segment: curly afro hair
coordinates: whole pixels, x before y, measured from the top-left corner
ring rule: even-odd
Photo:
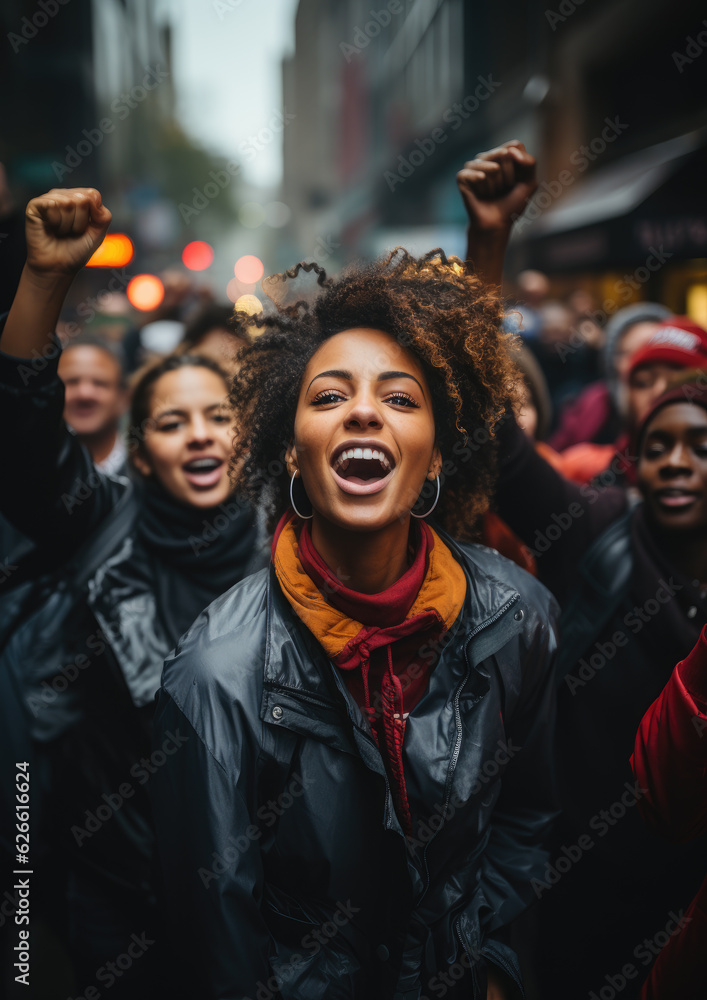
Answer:
[[[317,264],[304,262],[268,280],[285,284],[303,271],[316,273],[320,292],[311,304],[300,300],[289,306],[280,304],[272,314],[261,314],[255,321],[261,332],[252,345],[239,351],[240,368],[233,380],[231,396],[237,430],[231,471],[235,487],[250,500],[265,507],[271,528],[289,505],[289,481],[285,460],[286,449],[294,436],[294,423],[302,379],[309,360],[324,341],[336,334],[351,328],[374,328],[389,334],[414,355],[426,374],[432,397],[437,441],[443,461],[441,498],[435,514],[440,524],[453,536],[471,541],[478,537],[478,519],[488,508],[495,476],[494,429],[509,405],[517,404],[520,379],[511,353],[511,337],[501,332],[502,306],[498,296],[473,275],[466,273],[462,262],[436,249],[418,259],[399,247],[385,259],[352,268],[333,279]]]

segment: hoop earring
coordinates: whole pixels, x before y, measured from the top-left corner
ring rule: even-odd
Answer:
[[[295,470],[291,479],[290,488],[290,495],[291,505],[297,516],[304,520],[307,520],[313,518],[313,513],[307,516],[301,514],[297,508],[294,500],[293,493],[293,487],[294,481],[297,475],[297,470]]]
[[[418,519],[426,519],[432,512],[435,508],[439,500],[441,488],[440,485],[440,477],[436,475],[435,479],[437,490],[435,499],[429,510],[423,514],[416,514],[411,510],[410,512],[412,516]]]

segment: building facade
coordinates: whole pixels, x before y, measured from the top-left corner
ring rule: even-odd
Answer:
[[[498,6],[470,0],[389,0],[385,2],[299,0],[295,54],[283,67],[283,100],[298,118],[285,137],[283,199],[294,213],[287,250],[340,264],[355,256],[376,254],[401,242],[416,252],[441,244],[448,252],[464,253],[464,217],[454,178],[465,160],[510,138],[520,138],[537,157],[542,187],[515,237],[509,257],[510,274],[530,265],[546,269],[558,291],[581,282],[605,301],[613,284],[634,274],[632,298],[661,297],[675,309],[685,309],[692,286],[707,282],[707,217],[698,185],[704,175],[707,114],[707,19],[700,3],[639,0],[559,0],[550,7],[535,0],[511,0]],[[663,246],[662,264],[643,281],[649,256]]]

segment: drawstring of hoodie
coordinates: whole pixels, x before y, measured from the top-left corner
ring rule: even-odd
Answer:
[[[407,835],[412,835],[412,822],[405,781],[402,755],[403,741],[406,724],[406,717],[403,712],[403,691],[401,682],[393,670],[391,645],[387,646],[388,669],[383,679],[382,694],[384,710],[383,719],[386,741],[389,752],[389,764],[398,795],[398,814],[402,827]]]
[[[387,669],[383,677],[381,689],[383,733],[392,783],[392,791],[399,820],[406,835],[412,835],[412,820],[405,782],[402,751],[407,715],[404,711],[402,683],[393,670],[392,645],[385,646],[387,661]],[[379,750],[381,749],[377,727],[377,708],[371,704],[369,681],[370,663],[370,651],[363,642],[359,647],[361,658],[361,672],[364,691],[364,706],[373,737]]]
[[[361,660],[361,670],[364,693],[364,709],[367,713],[369,725],[376,744],[380,750],[377,734],[375,728],[375,721],[376,711],[375,707],[371,704],[369,682],[370,660],[370,650],[364,643],[360,643],[359,649]]]

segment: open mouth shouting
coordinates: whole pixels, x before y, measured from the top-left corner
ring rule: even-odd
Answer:
[[[386,486],[394,472],[396,463],[387,448],[376,442],[352,441],[340,445],[332,454],[331,465],[335,480],[344,492],[357,495],[367,495],[379,492]]]
[[[220,483],[224,464],[223,460],[213,456],[207,457],[205,456],[191,460],[182,466],[187,481],[196,489],[209,489]]]

